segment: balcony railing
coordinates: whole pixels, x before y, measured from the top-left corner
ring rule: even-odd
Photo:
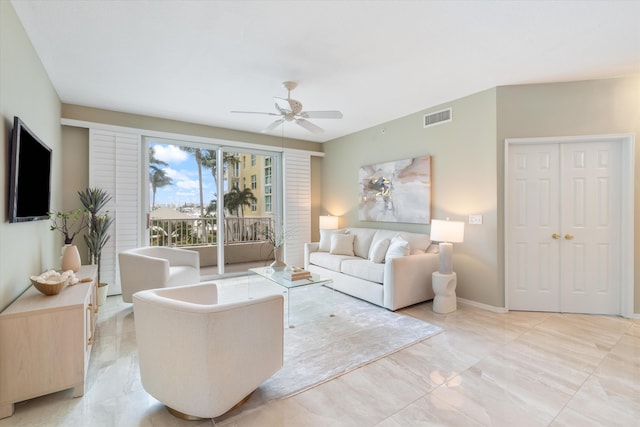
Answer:
[[[191,219],[150,219],[150,244],[154,246],[173,246],[177,247],[207,245],[218,245],[218,222],[216,218],[195,218]],[[273,218],[267,217],[226,217],[223,221],[225,233],[224,244],[259,242],[267,241],[266,237],[274,227]]]

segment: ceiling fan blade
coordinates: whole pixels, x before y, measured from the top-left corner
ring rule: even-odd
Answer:
[[[275,103],[274,105],[279,114],[278,115],[286,116],[289,112],[289,110],[285,109],[283,110],[278,103]]]
[[[281,115],[280,114],[269,112],[262,112],[244,111],[231,111],[231,113],[253,114],[270,115],[277,116]]]
[[[339,119],[343,118],[343,114],[339,111],[304,111],[299,114],[300,116],[305,118],[324,119]]]
[[[272,123],[266,128],[261,131],[262,132],[268,132],[276,128],[284,122],[284,119],[278,119]]]
[[[306,120],[301,118],[302,119],[295,119],[295,122],[299,125],[311,132],[315,134],[319,134],[324,132],[324,130],[316,125]]]

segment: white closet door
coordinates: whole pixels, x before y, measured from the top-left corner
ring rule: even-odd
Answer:
[[[595,142],[552,143],[515,145],[510,148],[508,157],[507,246],[507,283],[510,309],[597,314],[621,314],[621,193],[620,189],[621,175],[620,143],[601,141]]]
[[[311,241],[311,199],[310,154],[292,151],[285,151],[284,156],[283,187],[284,224],[286,233],[285,248],[285,261],[288,265],[303,266],[304,262],[304,244]]]
[[[561,304],[563,312],[614,314],[621,314],[620,297],[621,270],[620,251],[621,232],[620,167],[620,145],[612,142],[585,143],[562,144],[560,149],[562,154],[562,200],[561,223],[562,237],[561,248],[562,272],[561,281],[562,285]]]
[[[511,173],[508,190],[511,197],[508,213],[509,233],[508,254],[509,264],[507,282],[510,286],[509,301],[510,308],[515,310],[560,311],[559,292],[560,288],[559,257],[560,251],[559,236],[559,153],[557,144],[540,144],[536,145],[518,145],[509,151],[509,169]]]
[[[121,294],[117,255],[120,251],[140,246],[141,206],[140,176],[141,162],[141,140],[140,135],[90,129],[90,149],[89,186],[103,188],[112,195],[112,199],[106,207],[114,221],[110,229],[110,240],[102,251],[101,270],[101,281],[109,283],[109,295]]]

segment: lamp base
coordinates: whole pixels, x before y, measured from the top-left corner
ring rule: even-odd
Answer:
[[[452,267],[452,260],[453,244],[451,243],[443,242],[439,244],[439,272],[442,274],[450,274],[453,272]]]
[[[457,308],[457,298],[455,293],[457,282],[457,277],[455,273],[445,274],[434,272],[432,275],[432,282],[433,290],[435,295],[433,301],[432,308],[434,312],[441,314],[446,314],[455,311]]]

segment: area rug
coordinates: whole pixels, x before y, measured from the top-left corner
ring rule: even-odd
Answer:
[[[382,308],[323,286],[313,286],[293,290],[291,296],[290,318],[294,328],[285,328],[284,347],[284,367],[259,387],[245,405],[244,410],[255,407],[272,400],[285,398],[304,391],[393,353],[441,332],[440,328],[420,320]]]

